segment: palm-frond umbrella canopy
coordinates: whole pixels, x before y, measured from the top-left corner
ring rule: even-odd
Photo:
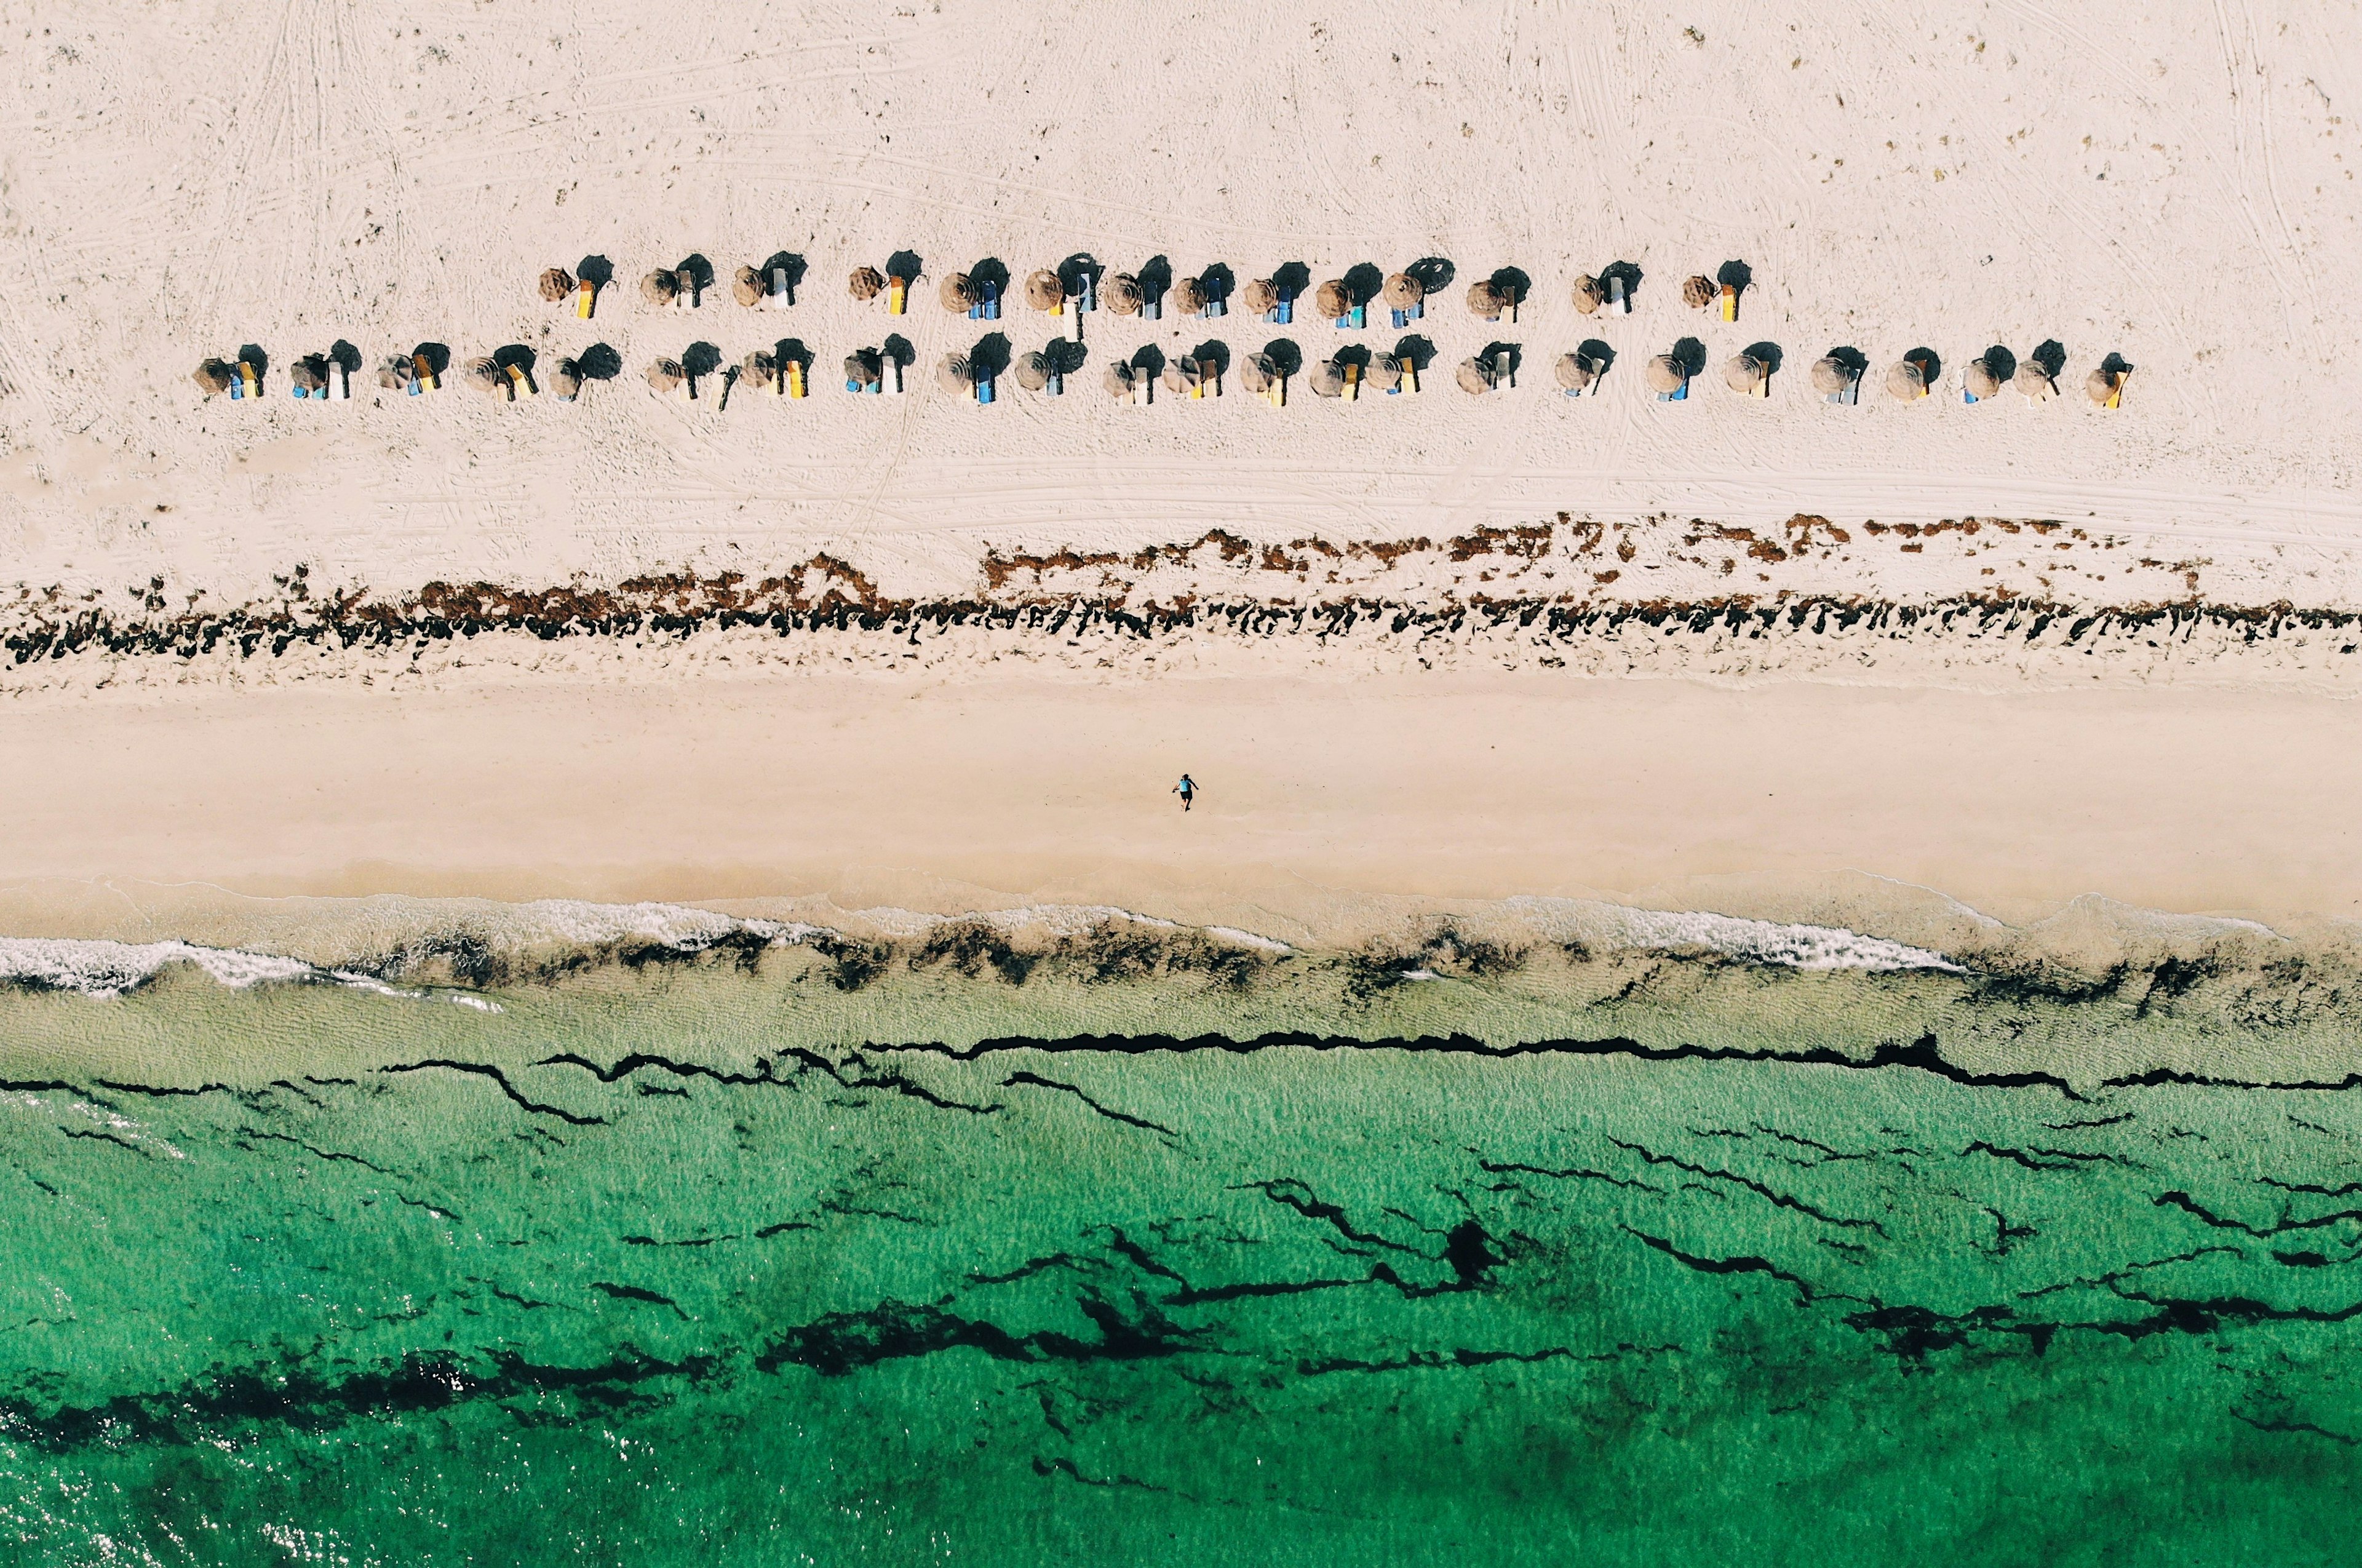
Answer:
[[[1135,379],[1134,368],[1127,361],[1114,361],[1106,366],[1103,381],[1106,390],[1112,396],[1120,400],[1128,400],[1132,396]]]
[[[1671,354],[1661,354],[1651,358],[1646,368],[1645,380],[1649,390],[1658,394],[1678,392],[1688,380],[1682,365]]]
[[[1186,394],[1202,383],[1205,378],[1203,365],[1192,355],[1179,355],[1167,362],[1163,379],[1167,390],[1178,395]]]
[[[1199,279],[1186,277],[1174,282],[1171,293],[1175,311],[1181,316],[1195,316],[1203,313],[1208,302],[1208,293]]]
[[[1694,308],[1704,308],[1716,299],[1717,292],[1713,281],[1702,275],[1694,275],[1683,281],[1682,294],[1684,304]]]
[[[763,284],[760,275],[752,265],[740,265],[734,273],[732,290],[734,298],[739,305],[751,307],[759,304],[763,296]]]
[[[1594,275],[1583,274],[1575,279],[1573,287],[1573,301],[1578,311],[1585,315],[1594,314],[1605,304],[1606,296],[1605,288]]]
[[[555,398],[560,401],[569,401],[578,396],[583,381],[579,361],[570,358],[561,358],[557,361],[549,380],[550,389]]]
[[[939,363],[934,376],[939,388],[948,392],[964,393],[972,391],[975,383],[970,361],[964,356],[955,352],[946,354]]]
[[[503,397],[510,394],[510,381],[497,363],[488,357],[475,357],[467,361],[463,372],[466,382],[474,389],[491,395]]]
[[[866,386],[880,381],[883,373],[883,359],[875,349],[864,348],[848,355],[843,363],[845,379],[858,386]]]
[[[1047,386],[1050,373],[1049,361],[1044,354],[1037,350],[1031,350],[1017,356],[1012,367],[1012,374],[1020,386],[1028,391],[1040,392]]]
[[[1981,357],[1970,361],[1965,369],[1964,375],[1965,386],[1969,394],[1981,401],[1995,396],[2001,389],[2001,381],[1993,373],[1988,361]]]
[[[2051,378],[2038,363],[2029,360],[2020,365],[2014,378],[2014,385],[2019,392],[2033,400],[2046,400],[2054,395],[2056,389]]]
[[[1308,378],[1309,388],[1316,395],[1325,398],[1336,398],[1341,395],[1345,383],[1341,366],[1333,359],[1326,359],[1312,368]]]
[[[1330,280],[1320,283],[1315,293],[1316,310],[1321,318],[1331,320],[1346,315],[1353,308],[1351,293],[1342,280]]]
[[[206,358],[193,373],[193,378],[208,397],[228,391],[234,378],[234,371],[230,366],[218,358]]]
[[[1510,303],[1504,293],[1489,280],[1481,280],[1470,286],[1467,296],[1468,305],[1473,314],[1485,320],[1498,320]]]
[[[1733,356],[1727,361],[1724,371],[1725,383],[1733,391],[1749,395],[1754,394],[1769,376],[1768,367],[1760,359],[1749,354],[1741,353]]]
[[[1374,357],[1363,370],[1363,378],[1364,385],[1380,393],[1390,392],[1399,384],[1402,374],[1400,360],[1390,355],[1382,354]]]
[[[1258,352],[1245,356],[1240,366],[1240,378],[1244,390],[1251,394],[1262,395],[1278,380],[1275,363],[1269,355]]]
[[[1036,310],[1045,312],[1061,307],[1065,298],[1064,286],[1058,275],[1053,271],[1042,268],[1030,273],[1023,287],[1028,305]]]
[[[660,393],[668,393],[679,389],[687,379],[680,362],[669,359],[658,358],[646,368],[646,379],[650,388]]]
[[[1495,387],[1492,370],[1473,357],[1462,360],[1455,370],[1455,381],[1462,390],[1472,394],[1480,394],[1490,392]]]
[[[756,391],[767,389],[773,382],[777,370],[776,358],[770,351],[756,350],[745,355],[741,362],[741,379]]]
[[[1558,384],[1563,389],[1578,392],[1585,391],[1596,381],[1596,373],[1587,359],[1579,353],[1568,352],[1558,357],[1554,366],[1554,375]]]
[[[641,290],[644,299],[652,304],[659,305],[670,305],[681,293],[681,285],[676,273],[669,270],[659,269],[646,275],[641,283]]]
[[[886,281],[875,268],[862,265],[851,271],[848,281],[848,293],[855,301],[866,303],[875,298],[885,290]]]
[[[575,292],[576,281],[565,269],[553,267],[543,271],[538,279],[538,292],[545,301],[554,303],[566,299]]]
[[[1906,359],[1898,361],[1889,370],[1885,386],[1891,395],[1901,401],[1913,401],[1924,395],[1926,391],[1925,371],[1917,362]]]
[[[1143,305],[1144,294],[1138,279],[1130,273],[1116,273],[1103,279],[1098,291],[1100,303],[1117,315],[1136,315]]]
[[[1855,381],[1856,375],[1852,369],[1842,360],[1831,356],[1818,359],[1811,368],[1809,373],[1811,383],[1816,391],[1825,395],[1833,395],[1842,392]]]
[[[2092,371],[2085,383],[2086,395],[2096,404],[2106,404],[2116,393],[2119,382],[2118,373],[2103,368]]]
[[[292,363],[289,370],[289,379],[292,385],[309,392],[324,391],[327,384],[325,361],[316,355],[299,359]]]
[[[978,303],[979,294],[969,276],[964,272],[954,272],[944,278],[939,285],[939,300],[944,309],[952,314],[965,315]]]
[[[1382,288],[1382,301],[1391,310],[1407,311],[1420,304],[1424,297],[1425,290],[1418,279],[1406,272],[1397,271],[1387,277]]]
[[[1276,307],[1278,301],[1276,286],[1271,279],[1256,279],[1250,282],[1241,290],[1240,298],[1242,307],[1249,315],[1259,316],[1267,315]]]

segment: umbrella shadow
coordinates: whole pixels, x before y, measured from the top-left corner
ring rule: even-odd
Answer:
[[[709,377],[721,366],[723,358],[718,346],[701,340],[690,344],[682,353],[679,361],[686,375],[694,380]]]
[[[1010,274],[1008,266],[997,258],[988,257],[977,261],[969,270],[969,276],[981,300],[988,288],[996,295],[1005,300],[1008,296]]]
[[[1365,305],[1381,293],[1385,281],[1385,273],[1374,263],[1363,261],[1353,265],[1343,273],[1341,280],[1352,303],[1358,306]]]
[[[1531,279],[1523,270],[1514,267],[1502,267],[1492,273],[1488,281],[1496,293],[1512,304],[1522,304],[1530,297]]]
[[[1091,254],[1077,252],[1061,262],[1055,270],[1063,289],[1069,298],[1077,297],[1083,293],[1086,280],[1094,286],[1104,272],[1104,267]]]
[[[1685,377],[1694,378],[1703,372],[1706,360],[1706,350],[1701,340],[1694,337],[1685,337],[1676,340],[1668,355]]]
[[[613,269],[609,259],[604,255],[593,254],[583,257],[579,262],[575,271],[578,280],[590,283],[595,290],[603,290],[613,282]]]
[[[1828,349],[1823,357],[1842,365],[1851,376],[1858,379],[1866,374],[1869,363],[1867,356],[1855,346],[1836,346]]]
[[[1769,341],[1760,341],[1749,346],[1743,352],[1764,367],[1767,374],[1777,374],[1783,362],[1783,353],[1780,346]]]
[[[1602,269],[1596,277],[1605,293],[1611,280],[1622,279],[1624,295],[1628,302],[1636,296],[1643,277],[1642,271],[1635,264],[1620,259]]]
[[[805,259],[798,253],[783,250],[775,253],[762,263],[760,271],[767,285],[773,272],[784,272],[790,304],[804,280],[807,265]]]
[[[1507,376],[1514,378],[1522,368],[1522,345],[1505,341],[1496,341],[1487,345],[1478,355],[1480,361],[1489,369],[1500,365],[1503,356],[1507,357]]]
[[[1140,286],[1144,303],[1160,302],[1171,288],[1173,271],[1168,258],[1161,254],[1150,258],[1134,276]]]
[[[1409,359],[1414,370],[1423,373],[1431,366],[1438,352],[1429,338],[1419,335],[1411,335],[1401,337],[1393,352],[1397,359]]]
[[[1995,344],[1987,348],[1980,357],[1989,373],[1998,381],[2005,383],[2014,379],[2017,367],[2017,359],[2014,352],[2003,345]]]
[[[578,371],[585,381],[608,381],[619,375],[623,368],[623,362],[619,350],[602,341],[594,344],[583,350],[577,359]]]
[[[1909,350],[1902,359],[1920,366],[1925,384],[1933,389],[1940,379],[1943,369],[1943,361],[1932,348],[1922,346]],[[2036,350],[2037,359],[2040,351]]]
[[[1303,349],[1293,340],[1286,337],[1273,339],[1265,345],[1263,353],[1272,363],[1276,373],[1284,377],[1291,377],[1301,371],[1304,362]]]
[[[1716,282],[1742,293],[1752,285],[1752,270],[1747,262],[1733,259],[1724,262],[1716,272]]]
[[[269,357],[259,346],[248,344],[240,347],[237,357],[239,361],[253,366],[258,376],[266,372],[270,364]],[[448,350],[445,349],[442,362],[435,367],[438,376],[448,362]]]
[[[712,290],[714,281],[714,271],[710,260],[701,253],[692,253],[682,259],[676,270],[678,273],[685,275],[700,294]]]
[[[1140,372],[1153,381],[1161,375],[1166,363],[1165,356],[1158,347],[1152,344],[1143,346],[1131,357],[1130,363]]]
[[[1231,266],[1217,261],[1200,273],[1198,281],[1209,302],[1228,302],[1235,287],[1235,278]]]
[[[1300,296],[1311,287],[1311,273],[1307,264],[1299,260],[1284,263],[1274,271],[1271,280],[1277,291],[1285,296]]]
[[[2113,376],[2121,376],[2130,372],[2136,368],[2119,353],[2112,350],[2101,362],[2099,369],[2102,372]]]
[[[1011,361],[1011,343],[1005,334],[993,332],[979,339],[967,356],[972,376],[977,379],[997,378],[1007,371]]]
[[[1043,354],[1050,369],[1063,377],[1079,372],[1087,359],[1087,346],[1082,342],[1063,337],[1054,337],[1043,347]]]
[[[889,334],[882,344],[882,358],[906,370],[913,366],[917,358],[914,345],[906,337],[899,334]]]
[[[1231,353],[1227,344],[1220,340],[1206,340],[1190,352],[1209,375],[1218,377],[1227,373],[1231,362]]]
[[[775,363],[782,372],[791,364],[800,367],[808,377],[813,358],[811,351],[801,339],[791,337],[777,341],[773,349]]]
[[[899,277],[907,284],[917,282],[922,272],[922,260],[916,252],[907,249],[895,251],[889,259],[886,270],[889,278]]]
[[[2064,370],[2068,356],[2066,348],[2056,338],[2046,340],[2033,349],[2027,357],[2033,362],[2039,366],[2047,376],[2055,381]]]
[[[1440,294],[1456,277],[1455,266],[1448,258],[1428,257],[1413,261],[1403,271],[1419,284],[1423,293],[1430,295]]]
[[[418,343],[411,353],[414,360],[423,357],[430,372],[438,379],[447,372],[451,359],[451,351],[446,344],[429,341]],[[259,354],[259,349],[242,350],[242,356],[247,353]]]
[[[335,342],[327,352],[326,359],[345,370],[348,376],[359,373],[362,363],[362,356],[357,347],[348,341],[340,338]]]
[[[1584,340],[1575,350],[1578,356],[1589,365],[1596,375],[1604,375],[1616,360],[1616,350],[1604,340],[1595,337]]]

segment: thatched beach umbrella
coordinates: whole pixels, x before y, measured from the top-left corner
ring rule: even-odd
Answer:
[[[681,293],[681,285],[678,275],[672,271],[660,269],[646,274],[641,283],[641,291],[644,298],[649,303],[661,306],[672,305]]]
[[[1381,354],[1373,358],[1363,372],[1363,381],[1365,386],[1379,393],[1390,392],[1399,384],[1402,375],[1400,360],[1389,354]]]
[[[463,371],[463,380],[467,385],[490,395],[505,398],[512,395],[511,381],[497,363],[489,357],[470,358],[466,363]]]
[[[953,351],[944,356],[936,370],[935,378],[938,387],[944,392],[964,394],[973,392],[975,378],[970,362],[964,355]]]
[[[1852,385],[1856,378],[1856,372],[1843,361],[1833,357],[1823,357],[1815,362],[1809,372],[1811,383],[1816,391],[1825,395],[1838,394]]]
[[[646,383],[658,393],[669,393],[680,388],[687,378],[680,362],[668,359],[659,358],[650,363],[646,371]]]
[[[554,303],[566,299],[575,292],[576,281],[565,269],[553,267],[543,271],[538,279],[538,292],[545,301]]]
[[[1143,304],[1144,293],[1137,278],[1129,273],[1116,273],[1102,279],[1098,292],[1099,303],[1118,315],[1132,315],[1138,314]]]
[[[1646,366],[1645,379],[1648,389],[1652,392],[1661,394],[1679,392],[1685,383],[1687,377],[1682,365],[1671,354],[1661,354],[1651,358]]]
[[[1168,361],[1163,378],[1165,388],[1177,395],[1185,395],[1205,381],[1204,369],[1200,361],[1191,355],[1180,355]]]
[[[1201,281],[1196,278],[1185,277],[1174,282],[1171,292],[1174,309],[1180,316],[1197,316],[1205,310],[1209,298],[1207,290]]]
[[[1915,360],[1903,359],[1891,368],[1886,377],[1886,388],[1891,395],[1901,401],[1914,401],[1924,395],[1926,390],[1925,370]]]
[[[855,301],[865,303],[874,299],[885,290],[886,280],[876,269],[865,265],[853,270],[849,275],[848,293]]]
[[[413,362],[407,355],[390,355],[382,361],[377,373],[378,383],[382,388],[400,391],[407,387],[414,374]]]
[[[1682,288],[1682,297],[1685,304],[1694,308],[1704,308],[1716,299],[1717,292],[1713,281],[1702,275],[1693,275],[1685,280]]]
[[[2041,401],[2054,396],[2056,392],[2055,383],[2040,364],[2029,359],[2021,364],[2015,373],[2014,382],[2014,389],[2031,400]]]
[[[1276,307],[1278,301],[1277,289],[1271,279],[1255,279],[1244,285],[1240,293],[1241,307],[1249,315],[1254,316],[1264,316]]]
[[[883,360],[877,349],[862,348],[847,356],[844,362],[844,378],[849,381],[863,387],[880,381],[883,372]]]
[[[1504,292],[1488,280],[1481,280],[1470,286],[1467,296],[1468,305],[1473,314],[1487,321],[1498,320],[1510,304]]]
[[[1029,274],[1024,286],[1025,298],[1030,307],[1045,312],[1059,308],[1065,300],[1065,289],[1057,272],[1043,268]]]
[[[1554,375],[1559,386],[1569,391],[1583,392],[1591,387],[1597,379],[1596,372],[1590,361],[1579,353],[1568,352],[1559,356],[1554,365]]]
[[[1573,287],[1573,300],[1577,310],[1584,315],[1595,314],[1606,302],[1607,293],[1597,278],[1589,274],[1582,274],[1575,279]]]
[[[741,380],[756,391],[766,390],[772,385],[778,370],[776,357],[771,351],[755,350],[745,356],[741,362]]]
[[[2104,368],[2099,368],[2092,371],[2085,383],[2086,394],[2094,404],[2105,405],[2115,394],[2120,381],[2119,373]]]
[[[1981,401],[1995,396],[2001,389],[2001,381],[1994,374],[1987,359],[1981,356],[1969,363],[1964,370],[1964,381],[1968,393]]]
[[[1040,392],[1046,388],[1050,374],[1050,366],[1046,356],[1039,350],[1030,350],[1019,355],[1013,363],[1012,373],[1019,385],[1026,391]]]
[[[1316,395],[1325,398],[1336,398],[1341,396],[1345,382],[1341,366],[1334,358],[1321,359],[1308,374],[1308,384]]]
[[[1276,364],[1268,354],[1257,352],[1246,356],[1240,365],[1241,384],[1249,394],[1264,395],[1278,379]]]
[[[1768,378],[1769,370],[1764,362],[1749,354],[1741,353],[1732,357],[1726,364],[1724,373],[1725,383],[1733,391],[1747,395],[1754,395]]]
[[[764,293],[762,277],[752,265],[741,265],[734,272],[732,286],[733,297],[739,305],[750,307],[759,304]]]
[[[944,278],[939,285],[939,300],[944,308],[952,314],[964,315],[977,304],[980,294],[967,273],[955,271]]]
[[[325,360],[318,356],[307,356],[296,359],[290,368],[288,376],[292,386],[302,389],[308,393],[325,391],[327,385]]]
[[[1319,284],[1315,293],[1315,306],[1319,318],[1333,320],[1350,314],[1353,304],[1351,293],[1342,280],[1329,280]]]
[[[235,378],[233,368],[218,358],[204,359],[193,373],[193,378],[208,397],[227,392]]]
[[[1382,302],[1391,310],[1407,311],[1419,305],[1424,298],[1424,288],[1418,279],[1406,272],[1399,271],[1386,277],[1381,292]]]
[[[571,401],[579,395],[583,381],[579,361],[570,358],[560,358],[549,378],[549,385],[554,397],[559,401]]]
[[[1494,389],[1494,377],[1491,369],[1477,359],[1472,357],[1462,360],[1455,370],[1455,381],[1462,390],[1472,394],[1483,394]]]
[[[1106,391],[1119,401],[1131,399],[1135,380],[1134,367],[1127,361],[1113,361],[1106,367],[1103,379]]]

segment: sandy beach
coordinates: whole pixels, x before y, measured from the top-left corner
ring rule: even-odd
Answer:
[[[17,6],[6,14],[0,396],[0,613],[12,919],[26,930],[176,919],[177,894],[101,917],[73,886],[182,883],[250,893],[402,891],[706,900],[815,895],[932,907],[1040,898],[1301,923],[1342,900],[1554,893],[1795,907],[1813,878],[1850,871],[2023,912],[2092,892],[2161,909],[2345,916],[2358,885],[2340,785],[2352,765],[2362,515],[2336,259],[2362,240],[2353,126],[2362,47],[2331,6],[2225,11],[2161,28],[2130,6],[1807,7],[1790,17],[1717,0],[1682,12],[1602,6],[967,12],[904,6],[527,10]],[[1110,268],[1342,271],[1444,257],[1457,276],[1418,324],[1438,360],[1418,397],[1109,401],[1098,371],[1142,346],[1392,343],[1316,321],[1087,319],[1087,366],[1055,401],[1010,389],[990,408],[936,390],[928,369],[991,328],[1034,347],[1059,325],[1012,299],[998,324],[941,310],[935,281],[984,257],[1022,274],[1085,251]],[[362,352],[614,349],[624,373],[569,403],[356,389],[348,404],[290,399],[283,367],[344,340]],[[727,361],[791,336],[815,356],[811,398],[658,399],[639,370],[705,341]],[[652,308],[634,282],[693,254],[728,272],[785,248],[807,264],[790,311]],[[1960,398],[1970,358],[2055,339],[2067,356],[2057,400]],[[917,357],[901,399],[845,395],[833,367],[898,331]],[[847,297],[844,276],[907,247],[925,260],[908,317]],[[203,398],[189,369],[253,343],[276,365],[261,402]],[[589,321],[535,294],[537,272],[604,256],[616,275]],[[1629,316],[1578,315],[1569,282],[1621,259],[1642,274]],[[1683,304],[1681,280],[1739,259],[1753,272],[1735,324]],[[1640,368],[1685,336],[1709,360],[1686,403],[1655,402]],[[1534,280],[1515,323],[1473,317],[1464,284],[1509,265]],[[1804,369],[1839,345],[1870,365],[1860,406],[1827,405]],[[1496,340],[1520,351],[1516,385],[1468,397],[1448,368]],[[1551,361],[1595,337],[1616,353],[1596,397],[1562,397]],[[1733,396],[1713,366],[1760,341],[1781,350],[1768,399]],[[453,584],[470,605],[574,595],[547,625],[502,611],[453,631]],[[1924,402],[1885,396],[1885,368],[1924,346],[1942,366]],[[2136,367],[2120,409],[2093,407],[2081,379],[2110,353]],[[1187,819],[1164,792],[1185,767],[1208,789]]]

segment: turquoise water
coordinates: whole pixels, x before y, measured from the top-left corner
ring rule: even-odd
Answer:
[[[722,960],[686,973],[494,987],[497,1012],[341,988],[165,983],[120,999],[13,996],[0,1179],[0,1540],[24,1563],[159,1562],[2347,1562],[2361,1518],[2362,1100],[2346,1092],[2166,1082],[1984,1081],[1860,1021],[1946,1007],[1957,977],[1894,977],[1874,1010],[1860,975],[1754,977],[1752,1030],[1890,1066],[1683,1055],[1671,1035],[1712,1052],[1747,1001],[1689,992],[1651,1015],[1658,1033],[1386,1036],[1387,1008],[1510,1007],[1481,977],[1338,1007],[1337,1032],[1209,1038],[841,1036],[921,1005],[825,969]],[[1262,1006],[1233,977],[1158,970],[1123,1007],[1183,1013]],[[938,1015],[969,985],[986,1019],[1032,983],[952,976],[928,993]],[[2087,998],[2044,1003],[2104,1035],[2114,1015]]]

